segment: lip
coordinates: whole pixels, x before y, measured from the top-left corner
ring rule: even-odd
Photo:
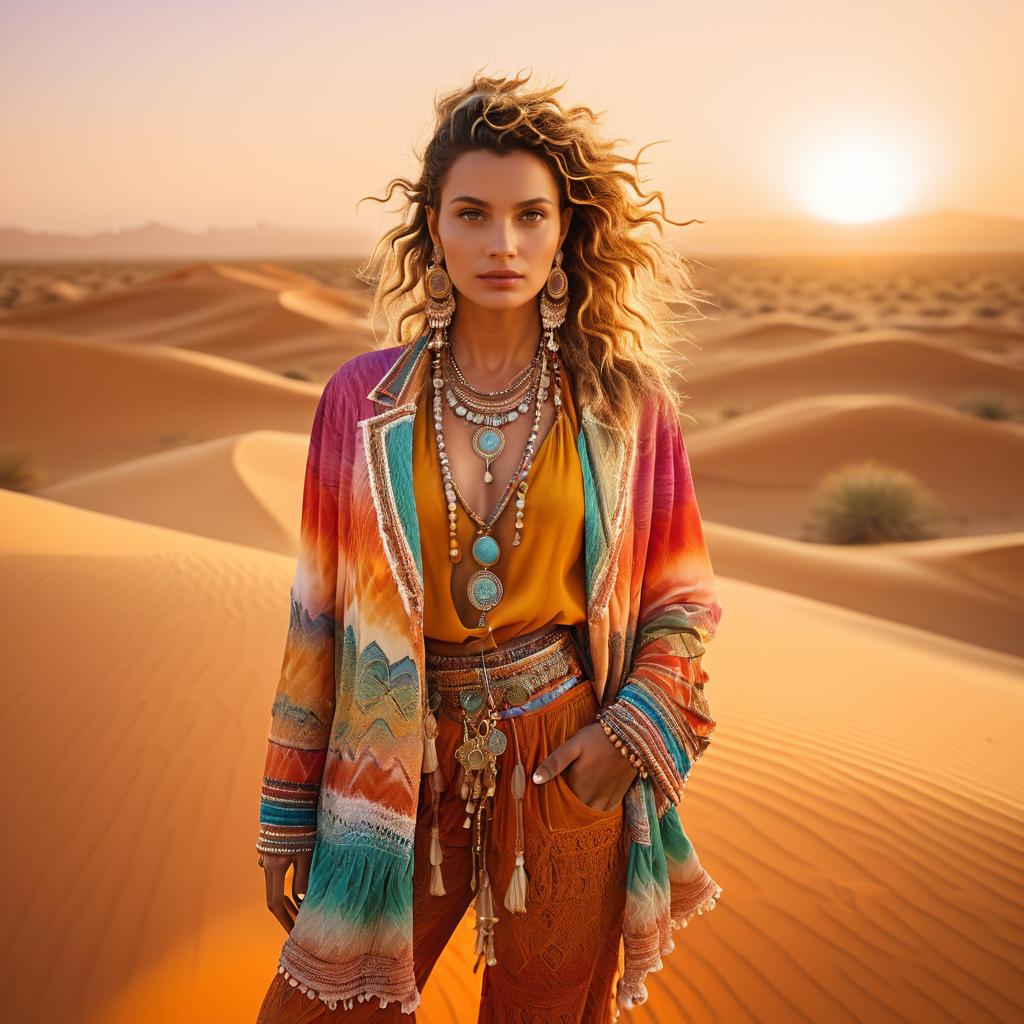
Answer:
[[[491,271],[477,276],[487,280],[521,280],[524,276],[515,272],[507,271]]]
[[[523,275],[505,272],[480,274],[479,279],[492,288],[510,290],[525,279]]]

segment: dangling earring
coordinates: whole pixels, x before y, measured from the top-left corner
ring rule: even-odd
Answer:
[[[556,252],[555,265],[549,273],[540,297],[540,309],[542,321],[547,337],[547,348],[553,352],[558,352],[558,346],[554,336],[555,329],[561,326],[565,319],[568,305],[568,282],[566,274],[561,268],[563,257],[562,249]]]
[[[439,350],[444,347],[445,341],[444,330],[450,323],[456,307],[451,280],[442,263],[443,256],[440,247],[435,244],[433,250],[432,257],[425,276],[425,291],[427,296],[426,313],[429,325],[436,332],[427,346],[432,350]]]

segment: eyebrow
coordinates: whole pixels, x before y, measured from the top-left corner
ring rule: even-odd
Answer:
[[[474,197],[466,195],[462,195],[454,198],[449,202],[452,204],[459,202],[468,202],[485,207],[489,208],[491,204],[484,200]],[[552,201],[545,197],[536,197],[536,198],[525,200],[514,205],[520,206],[537,205],[543,203],[554,205]]]

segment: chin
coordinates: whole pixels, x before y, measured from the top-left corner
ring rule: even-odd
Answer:
[[[505,291],[490,290],[486,285],[479,288],[475,288],[470,297],[474,303],[482,308],[498,311],[502,311],[519,308],[534,300],[537,295],[527,295],[525,287],[519,286],[513,291],[503,292]]]

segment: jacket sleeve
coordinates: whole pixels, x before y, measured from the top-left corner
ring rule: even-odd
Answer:
[[[640,754],[654,784],[659,814],[681,800],[688,772],[710,743],[715,724],[704,692],[708,674],[701,666],[706,644],[714,637],[721,615],[717,584],[705,541],[681,427],[676,411],[663,401],[655,418],[646,460],[653,465],[648,547],[641,589],[637,627],[630,670],[614,701],[601,711],[603,720]]]
[[[329,382],[318,403],[310,435],[303,489],[297,563],[290,591],[290,615],[281,668],[272,707],[267,753],[261,787],[257,849],[266,853],[292,853],[313,850],[316,833],[317,806],[335,705],[334,647],[337,616],[339,475],[342,441],[330,413],[333,382]]]

